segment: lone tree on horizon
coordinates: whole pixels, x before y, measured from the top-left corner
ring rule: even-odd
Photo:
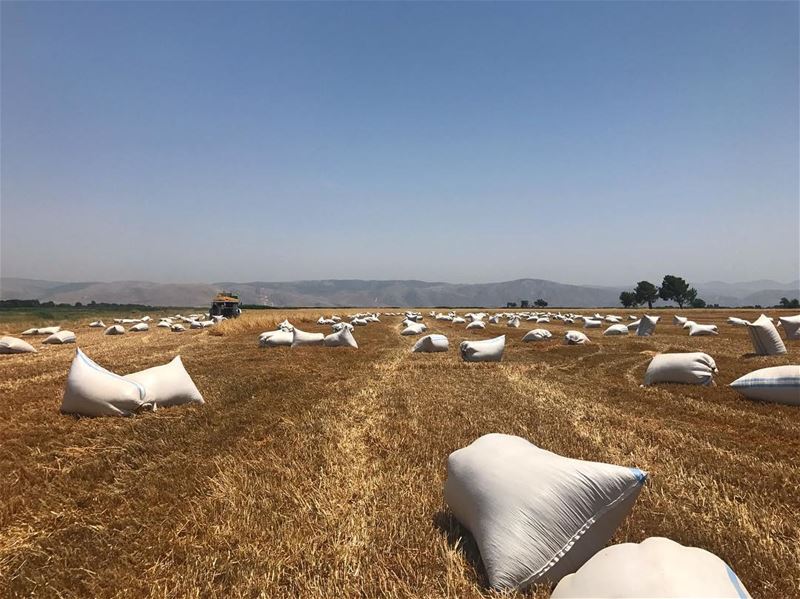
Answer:
[[[635,299],[637,304],[642,304],[647,303],[649,309],[653,309],[653,302],[659,298],[659,289],[653,284],[645,280],[643,280],[638,282],[634,290]]]
[[[697,290],[691,287],[683,278],[671,275],[665,275],[659,293],[659,297],[666,301],[673,301],[677,303],[681,309],[687,304],[691,304],[697,297]]]
[[[636,307],[638,304],[635,292],[629,291],[624,291],[620,293],[619,299],[624,308],[629,308]]]

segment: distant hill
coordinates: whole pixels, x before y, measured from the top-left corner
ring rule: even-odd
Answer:
[[[217,286],[206,284],[178,284],[135,281],[95,282],[70,283],[3,277],[0,281],[0,299],[34,299],[75,304],[75,302],[88,303],[93,300],[97,302],[142,304],[156,306],[206,306],[218,290]]]
[[[618,297],[623,288],[564,284],[543,279],[521,279],[512,281],[480,284],[458,284],[412,280],[323,280],[284,282],[225,282],[205,284],[156,283],[140,281],[90,282],[73,283],[4,277],[0,279],[0,299],[31,299],[68,303],[83,302],[137,303],[158,306],[206,306],[217,292],[223,289],[239,291],[243,303],[286,307],[301,306],[315,307],[356,306],[475,306],[500,307],[511,301],[544,299],[552,306],[577,307],[604,307],[619,306]],[[777,304],[781,297],[800,297],[800,282],[753,281],[742,283],[711,282],[697,285],[699,296],[708,302],[731,306],[757,304],[767,306]]]

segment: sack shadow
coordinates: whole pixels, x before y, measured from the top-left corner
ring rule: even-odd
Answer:
[[[471,566],[475,574],[477,584],[484,589],[490,589],[489,583],[476,541],[470,532],[460,524],[450,511],[440,510],[434,514],[432,520],[437,529],[446,535],[447,542],[454,550],[458,551]]]

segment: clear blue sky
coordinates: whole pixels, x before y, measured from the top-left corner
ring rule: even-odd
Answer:
[[[709,280],[796,279],[800,268],[798,2],[549,3],[321,3],[3,2],[2,7],[2,275],[65,280],[243,281],[324,278],[412,278],[476,283],[534,276],[566,282],[624,284],[673,272],[696,282]]]

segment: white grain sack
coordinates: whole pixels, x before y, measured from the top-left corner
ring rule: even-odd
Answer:
[[[636,333],[637,336],[650,336],[654,334],[655,330],[659,317],[652,317],[647,315],[643,315],[637,328]]]
[[[552,334],[550,331],[543,329],[534,329],[525,334],[525,335],[522,339],[523,342],[529,342],[546,340],[552,338]]]
[[[712,385],[714,376],[718,371],[714,359],[706,353],[698,352],[690,352],[686,353],[666,353],[656,355],[649,364],[645,374],[644,386],[660,383],[674,383],[704,385]]]
[[[66,387],[60,408],[61,412],[89,416],[127,416],[144,407],[152,407],[146,403],[144,386],[136,382],[128,380],[101,367],[88,358],[81,350],[77,348],[67,379]]]
[[[421,323],[411,323],[402,330],[400,334],[404,336],[415,335],[420,334],[427,330],[427,326]]]
[[[748,325],[748,321],[743,319],[731,316],[727,318],[728,323],[734,326],[739,326],[744,327]]]
[[[263,333],[259,336],[259,347],[268,347],[291,346],[293,341],[293,331],[289,331],[280,329],[276,331],[270,331]]]
[[[123,326],[118,324],[108,326],[104,332],[105,335],[120,335],[125,334],[125,330]],[[174,326],[180,326],[179,324]]]
[[[0,337],[0,354],[37,353],[37,350],[27,342],[23,340],[8,336]]]
[[[706,325],[694,323],[689,329],[689,336],[703,336],[718,335],[718,329],[716,325]]]
[[[460,351],[462,359],[469,362],[486,362],[501,361],[504,352],[505,338],[505,334],[498,337],[486,340],[472,341],[463,341],[460,345]]]
[[[792,340],[800,340],[800,315],[796,316],[779,317],[779,322],[784,330],[787,339]]]
[[[714,554],[700,548],[686,547],[669,539],[651,536],[640,543],[625,543],[606,547],[589,559],[578,571],[563,578],[552,593],[551,599],[575,599],[591,597],[595,599],[648,598],[678,599],[685,598],[750,599],[749,595],[737,576],[725,562]]]
[[[565,333],[565,343],[568,345],[580,345],[590,343],[589,338],[583,333],[579,331],[570,330]]]
[[[624,324],[613,324],[606,329],[603,333],[604,336],[628,335],[629,331],[628,326]]]
[[[345,347],[358,348],[358,345],[352,333],[352,327],[342,327],[341,329],[324,337],[323,344],[328,347]]]
[[[302,331],[295,327],[293,331],[293,336],[291,346],[292,348],[311,345],[323,345],[325,336],[321,333],[313,333]]]
[[[774,355],[786,353],[786,348],[776,328],[769,318],[762,314],[756,321],[748,324],[748,329],[755,354],[760,355]]]
[[[759,369],[742,376],[730,384],[731,387],[749,399],[795,405],[800,405],[800,365],[784,365]]]
[[[161,407],[166,407],[189,403],[204,404],[203,398],[190,376],[184,367],[180,356],[176,356],[173,360],[164,365],[154,367],[124,376],[124,379],[141,385],[145,390],[145,399],[148,404]]]
[[[485,329],[486,327],[486,323],[482,321],[478,320],[473,320],[473,321],[468,324],[467,323],[466,329],[468,330],[481,329]]]
[[[76,343],[76,337],[75,333],[71,331],[64,330],[52,334],[41,342],[47,344],[61,344]]]
[[[411,351],[415,353],[446,352],[449,348],[449,343],[446,336],[439,334],[432,334],[421,338],[416,342]]]
[[[575,571],[606,544],[633,506],[647,476],[639,469],[567,458],[542,449],[519,437],[501,434],[489,434],[479,438],[470,445],[449,455],[444,496],[454,515],[474,535],[491,586],[498,589],[525,589],[535,583],[556,583],[564,576]]]

